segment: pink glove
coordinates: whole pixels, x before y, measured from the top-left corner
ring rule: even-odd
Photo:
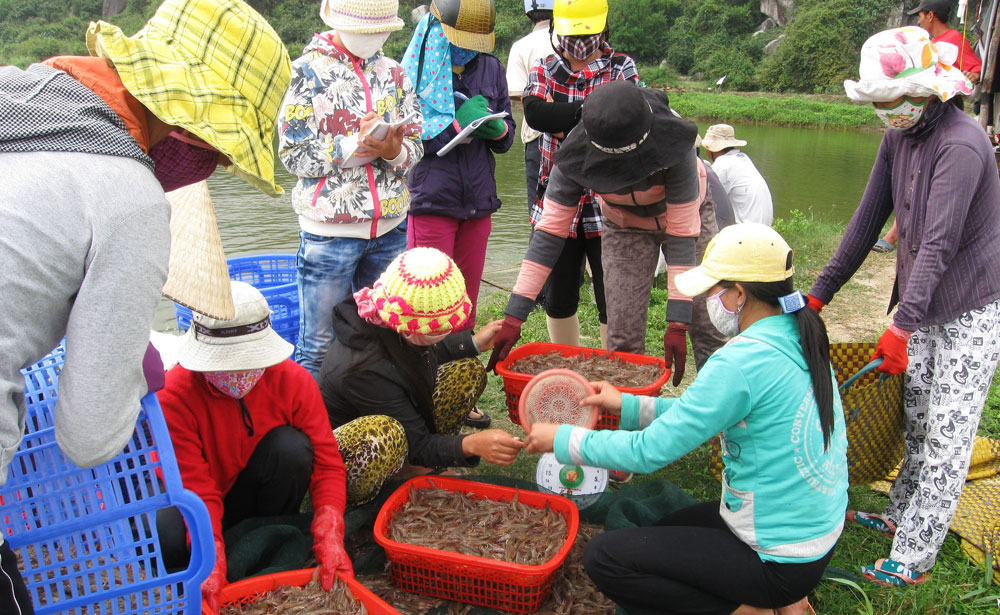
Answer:
[[[673,369],[672,385],[676,387],[680,384],[684,374],[687,352],[687,332],[689,328],[689,324],[678,322],[670,322],[664,335],[664,355],[667,369]]]
[[[523,321],[509,315],[506,315],[500,330],[496,335],[494,339],[492,352],[486,368],[487,371],[494,371],[497,363],[506,358],[510,351],[520,338]]]
[[[876,369],[881,372],[892,375],[899,374],[906,370],[908,363],[907,343],[913,332],[902,330],[893,324],[889,326],[879,339],[875,352],[872,359],[883,357],[883,363]]]
[[[320,582],[324,591],[330,591],[335,577],[338,572],[353,577],[353,567],[343,545],[345,531],[345,527],[342,515],[332,505],[324,505],[315,510],[311,527],[314,541],[314,553],[320,568]]]
[[[226,572],[227,568],[224,543],[220,540],[215,540],[216,563],[209,577],[202,584],[202,598],[207,604],[213,613],[218,613],[219,608],[220,594],[222,590],[227,584]]]
[[[815,311],[819,313],[826,304],[820,300],[811,295],[806,295],[807,302],[807,306]]]

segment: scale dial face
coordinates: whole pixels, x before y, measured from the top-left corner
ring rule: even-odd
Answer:
[[[608,481],[608,471],[603,468],[571,464],[563,464],[558,461],[553,453],[544,453],[539,461],[536,470],[536,481],[539,487],[544,491],[568,497],[572,501],[580,508],[585,508],[597,500],[607,487]]]

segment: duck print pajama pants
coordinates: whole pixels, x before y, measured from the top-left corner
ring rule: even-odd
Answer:
[[[976,433],[1000,354],[1000,299],[965,313],[949,323],[921,328],[914,333],[908,344],[909,363],[904,384],[905,428],[906,449],[902,466],[890,492],[890,502],[884,513],[897,527],[890,557],[917,572],[924,572],[933,567],[937,554],[945,539],[964,486]]]

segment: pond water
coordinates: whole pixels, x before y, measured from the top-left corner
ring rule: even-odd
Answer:
[[[736,137],[749,142],[743,150],[750,156],[769,184],[773,197],[776,217],[787,217],[794,209],[822,220],[845,222],[850,218],[864,190],[881,138],[881,132],[862,132],[843,130],[734,124]],[[209,184],[227,257],[267,253],[295,253],[298,246],[298,224],[291,207],[289,194],[296,180],[277,160],[276,178],[287,193],[277,198],[268,197],[231,175],[220,171],[210,178]],[[510,288],[526,249],[530,225],[527,218],[522,142],[517,136],[510,151],[497,157],[497,184],[503,206],[493,218],[493,229],[488,245],[483,292],[489,292],[497,287]],[[174,329],[173,303],[163,300],[157,311],[153,328],[163,331]],[[713,122],[698,122],[700,134]],[[514,110],[520,127],[520,109]]]

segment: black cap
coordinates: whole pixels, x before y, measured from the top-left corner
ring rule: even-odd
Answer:
[[[921,0],[920,4],[912,10],[908,11],[907,15],[915,15],[921,12],[932,12],[938,15],[946,18],[950,13],[954,3],[953,0]]]

